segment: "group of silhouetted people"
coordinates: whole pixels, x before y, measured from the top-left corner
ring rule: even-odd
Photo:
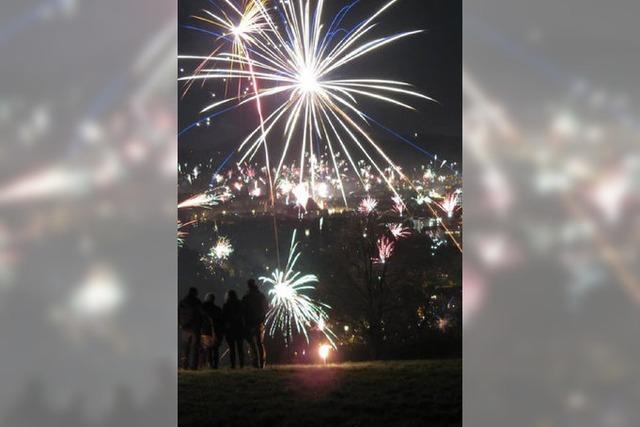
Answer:
[[[178,307],[178,319],[181,332],[182,349],[181,353],[182,361],[181,365],[183,369],[199,369],[202,353],[205,364],[214,369],[218,369],[220,358],[220,348],[225,338],[228,345],[231,369],[236,367],[236,358],[239,363],[240,368],[244,367],[244,341],[248,341],[253,360],[253,366],[257,368],[264,368],[266,359],[266,353],[264,345],[265,319],[268,309],[268,303],[265,295],[259,290],[254,278],[247,281],[248,290],[241,301],[234,290],[230,290],[226,293],[225,302],[221,308],[215,304],[215,296],[211,293],[207,294],[203,302],[199,299],[198,290],[194,287],[190,288],[186,297],[181,300]]]

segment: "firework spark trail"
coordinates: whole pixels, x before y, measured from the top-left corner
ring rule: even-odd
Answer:
[[[183,229],[197,222],[196,220],[193,220],[186,223],[182,223],[181,221],[177,220],[177,242],[179,247],[182,247],[184,245],[185,239],[188,235],[188,231],[186,231]]]
[[[268,178],[270,196],[272,211],[274,236],[275,246],[278,265],[280,267],[280,260],[279,241],[277,227],[277,223],[275,206],[274,183],[271,173],[271,168],[270,164],[268,146],[267,142],[261,103],[259,98],[256,98],[256,105],[259,119],[263,145],[265,153],[265,161]],[[259,93],[259,89],[258,84],[254,70],[252,61],[247,50],[244,49],[246,58],[249,63],[249,68],[252,82],[252,86],[256,95]]]
[[[202,208],[209,209],[214,206],[216,206],[232,198],[232,194],[227,187],[217,187],[191,197],[178,204],[178,209],[189,208]]]
[[[271,296],[271,307],[266,317],[266,321],[271,337],[279,330],[289,340],[292,336],[293,328],[309,342],[308,327],[315,325],[335,348],[334,340],[335,334],[325,325],[329,315],[325,311],[329,306],[314,300],[305,293],[308,291],[312,291],[316,288],[311,284],[319,282],[317,276],[312,274],[302,274],[294,269],[301,253],[297,251],[296,231],[294,231],[292,237],[287,263],[284,272],[277,268],[270,277],[260,277],[260,281],[273,287],[267,293]]]
[[[457,190],[445,197],[445,199],[440,203],[435,202],[437,206],[441,209],[447,214],[448,218],[452,218],[455,211],[458,207],[459,197],[460,192],[461,191]]]

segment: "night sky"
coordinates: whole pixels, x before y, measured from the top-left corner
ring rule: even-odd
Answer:
[[[462,148],[462,94],[461,81],[462,63],[461,2],[448,0],[402,0],[388,9],[376,20],[380,24],[367,35],[367,40],[402,31],[424,29],[423,33],[394,42],[349,64],[334,76],[349,78],[384,78],[404,81],[414,84],[417,90],[437,100],[437,103],[410,97],[402,97],[419,111],[410,111],[393,105],[359,98],[361,107],[383,124],[410,139],[425,150],[452,161],[460,161]],[[258,124],[255,107],[247,106],[211,120],[210,126],[195,127],[179,138],[179,162],[203,162],[212,157],[216,165]],[[212,8],[206,0],[179,0],[179,54],[204,55],[210,53],[216,43],[211,35],[183,28],[183,25],[202,25],[189,16],[194,14],[201,15],[202,8]],[[219,100],[224,94],[222,83],[210,81],[203,86],[196,85],[182,98],[183,85],[179,84],[179,130],[206,116],[198,114],[200,110],[211,103],[214,92]],[[404,167],[416,166],[429,160],[413,148],[383,132],[369,128],[394,161]],[[373,13],[386,2],[375,0],[361,0],[351,11],[343,23],[343,27],[349,27]],[[325,2],[325,20],[348,2],[330,0]],[[198,63],[181,60],[178,67],[185,70],[178,75],[187,75]]]

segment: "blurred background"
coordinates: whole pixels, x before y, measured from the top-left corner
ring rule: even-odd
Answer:
[[[176,281],[175,213],[176,199],[176,1],[12,0],[0,3],[0,314],[0,426],[176,425],[175,333]]]
[[[465,240],[463,292],[464,330],[464,425],[555,426],[639,426],[638,337],[637,326],[640,319],[639,208],[638,86],[634,84],[638,74],[640,39],[635,19],[640,13],[638,2],[476,0],[464,3],[464,222]]]
[[[0,3],[0,338],[0,425],[175,425],[176,295],[176,1],[11,0]],[[464,305],[464,416],[466,425],[571,426],[638,426],[639,287],[638,110],[639,4],[629,0],[598,2],[591,0],[550,1],[476,0],[464,4]]]

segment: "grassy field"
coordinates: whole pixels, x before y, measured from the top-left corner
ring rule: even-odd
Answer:
[[[179,426],[190,426],[312,426],[449,426],[462,425],[462,365],[460,360],[447,361],[415,361],[352,363],[325,366],[274,366],[261,371],[250,369],[235,371],[225,369],[218,371],[179,371]]]

